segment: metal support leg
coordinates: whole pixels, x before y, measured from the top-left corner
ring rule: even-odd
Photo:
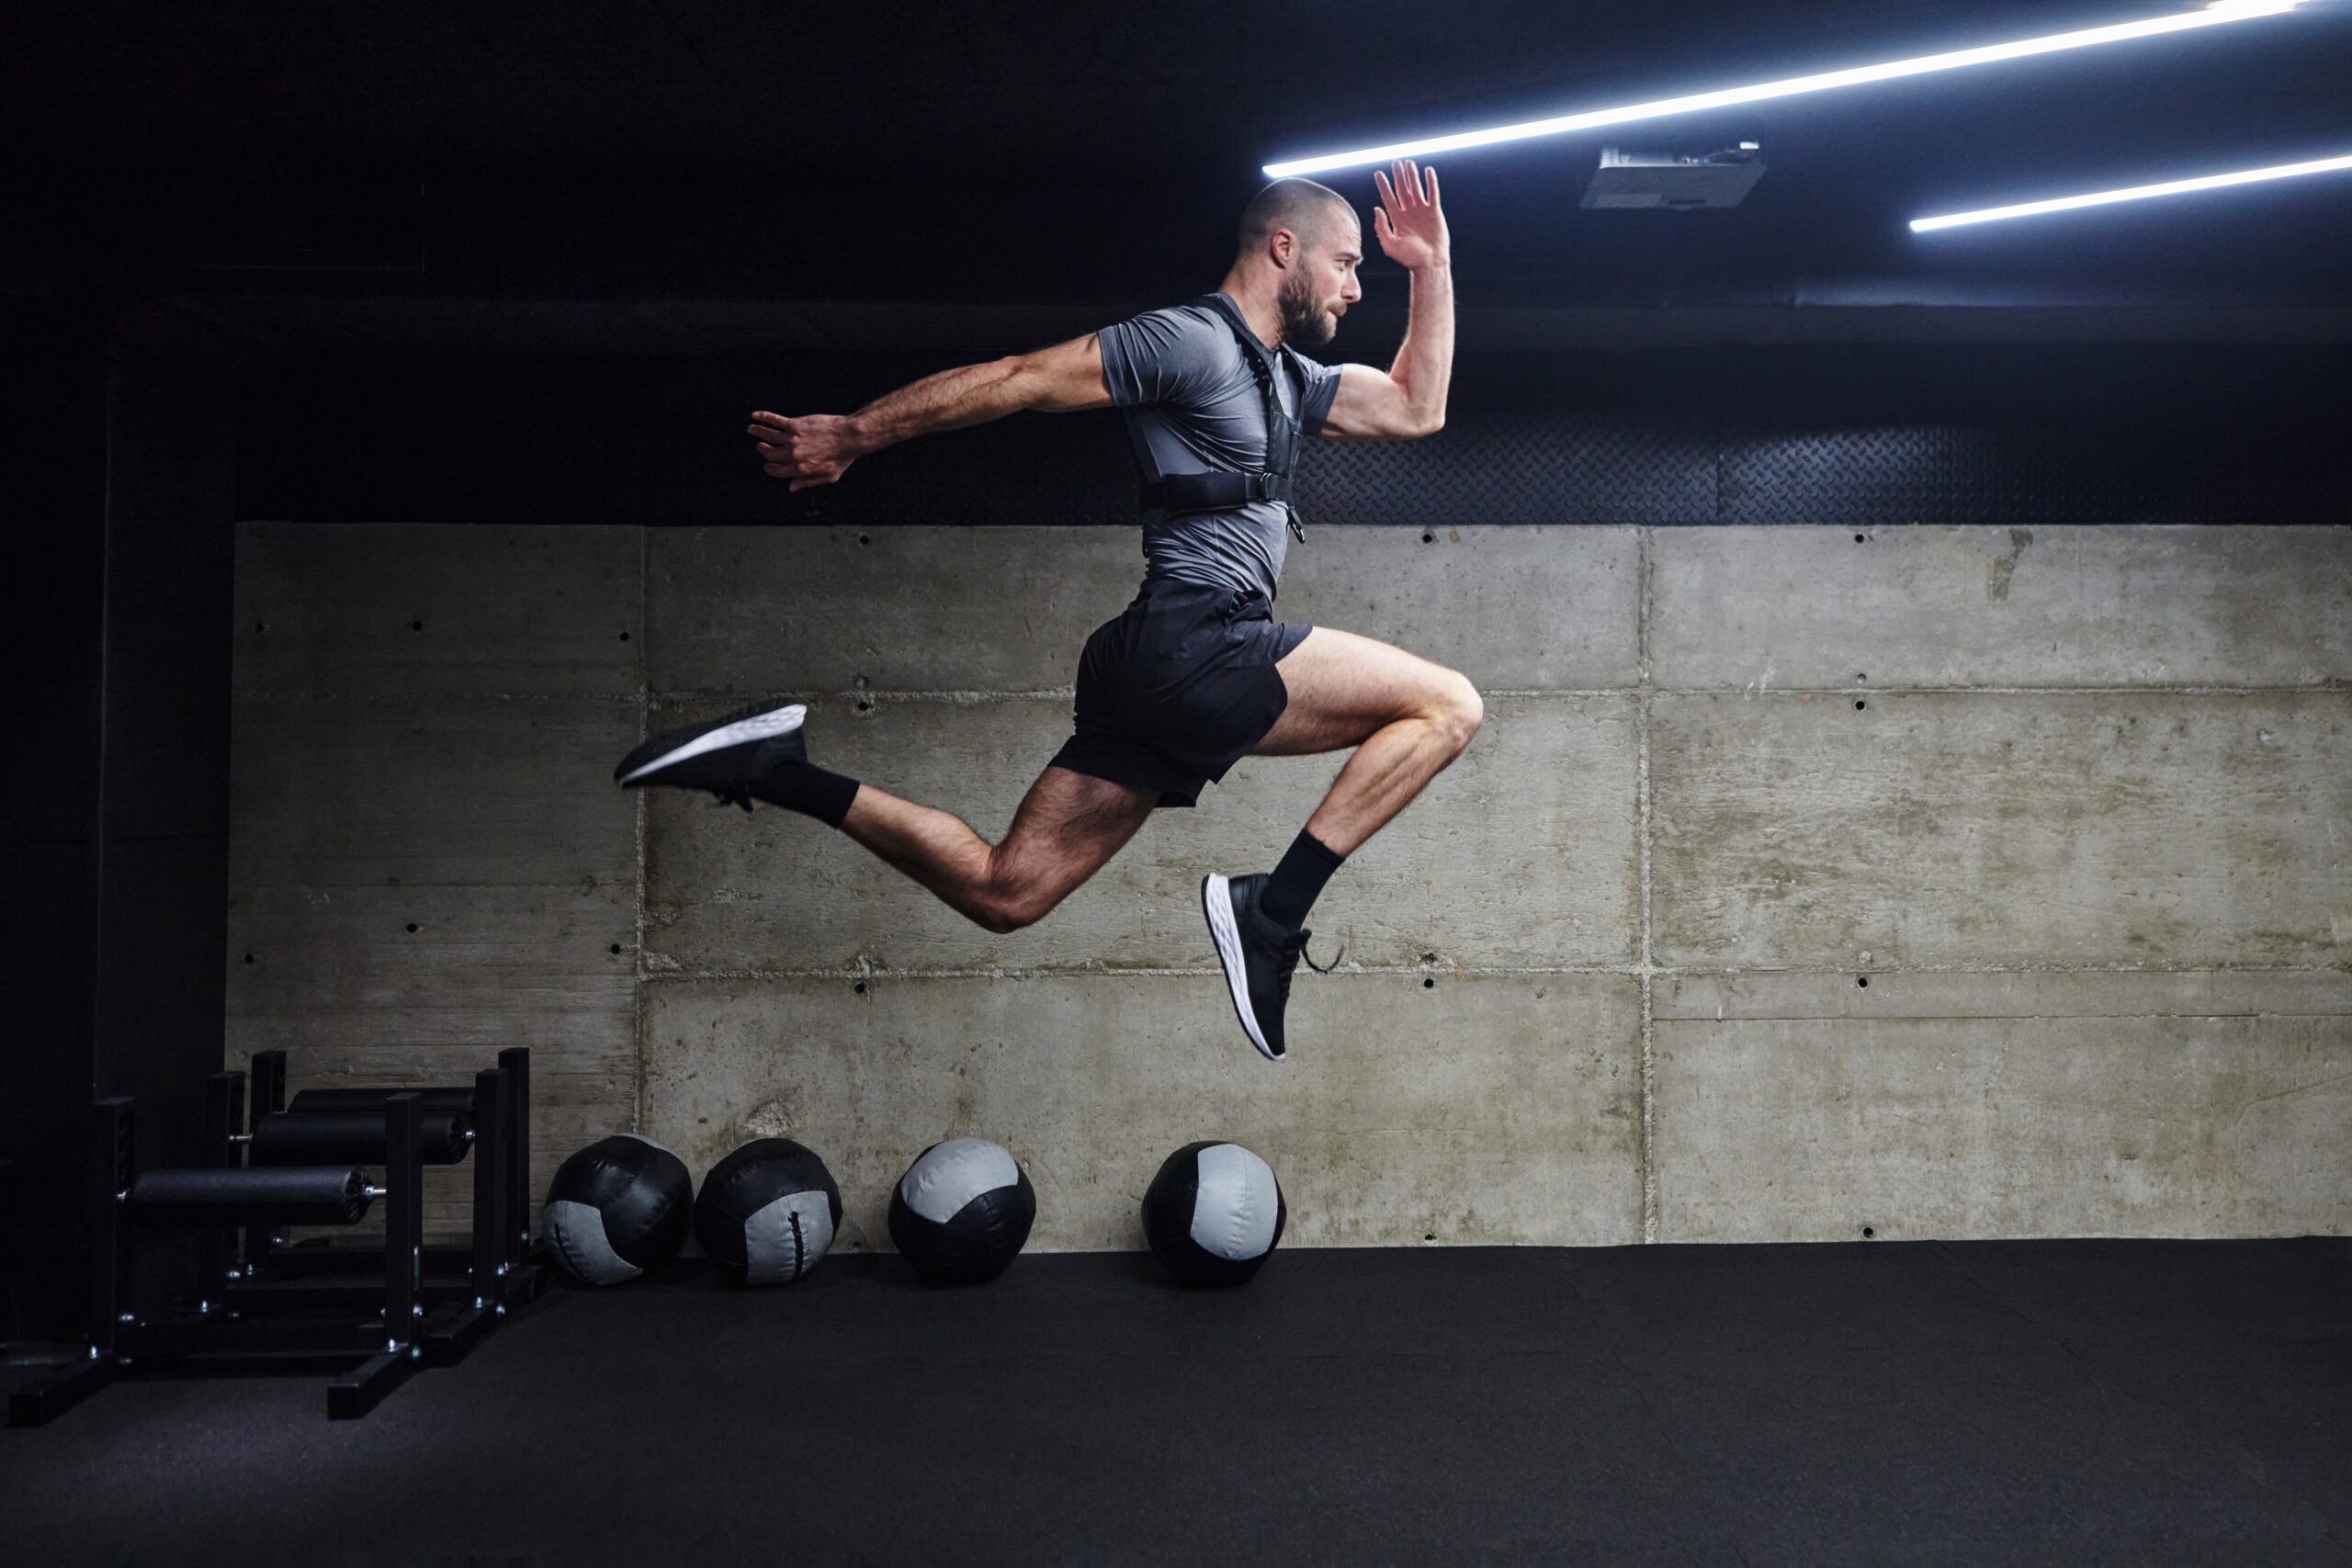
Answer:
[[[249,1117],[246,1131],[249,1137],[257,1131],[262,1121],[284,1110],[287,1077],[286,1052],[281,1049],[254,1053],[250,1059]],[[240,1232],[237,1259],[246,1279],[254,1278],[266,1262],[271,1250],[272,1227],[266,1225],[248,1225]]]
[[[510,1260],[518,1265],[528,1261],[531,1243],[529,1225],[530,1181],[530,1112],[531,1109],[530,1053],[526,1047],[512,1047],[501,1052],[497,1060],[509,1076],[509,1122],[504,1141],[508,1164],[508,1197],[515,1246]]]
[[[214,1169],[240,1169],[244,1162],[235,1135],[244,1118],[245,1078],[239,1071],[223,1071],[209,1075],[207,1081],[205,1138],[202,1163]],[[197,1247],[198,1263],[197,1309],[200,1314],[209,1313],[225,1299],[228,1267],[239,1250],[237,1229],[212,1227],[199,1233]]]
[[[362,1416],[412,1372],[422,1358],[421,1343],[423,1252],[420,1095],[410,1091],[391,1095],[385,1104],[387,1156],[383,1180],[386,1199],[384,1349],[352,1372],[328,1384],[329,1417],[342,1419]]]
[[[429,1314],[424,1339],[427,1364],[437,1366],[456,1365],[497,1322],[505,1310],[502,1298],[509,1270],[505,1263],[514,1245],[507,1214],[505,1140],[508,1116],[509,1073],[503,1067],[477,1073],[471,1110],[475,1127],[471,1250],[468,1279],[470,1298],[454,1310],[446,1307]]]
[[[90,1246],[91,1328],[89,1359],[72,1370],[26,1384],[11,1393],[8,1419],[11,1427],[42,1425],[116,1378],[121,1363],[117,1352],[123,1320],[133,1315],[131,1229],[127,1196],[135,1172],[133,1100],[126,1096],[101,1100],[94,1107],[89,1127],[86,1222]]]

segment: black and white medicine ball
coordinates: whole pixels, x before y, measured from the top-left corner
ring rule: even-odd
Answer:
[[[825,1255],[836,1232],[842,1210],[836,1184],[820,1156],[797,1142],[780,1138],[761,1138],[735,1149],[708,1172],[692,1208],[694,1235],[705,1253],[752,1285],[796,1282]]]
[[[893,1190],[888,1225],[894,1245],[922,1277],[938,1283],[972,1283],[992,1279],[1008,1268],[1028,1237],[1035,1213],[1035,1193],[1027,1178],[1009,1151],[985,1139],[963,1136],[930,1146],[915,1160]]]
[[[683,1244],[691,1221],[693,1181],[685,1166],[671,1150],[632,1133],[608,1136],[573,1154],[558,1168],[548,1193],[541,1224],[549,1251],[568,1274],[583,1283],[601,1286],[629,1280],[673,1257]]]
[[[1181,1148],[1167,1159],[1149,1186],[1141,1209],[1146,1235],[1152,1251],[1185,1283],[1211,1286],[1239,1284],[1253,1276],[1278,1244],[1286,1221],[1286,1208],[1277,1179],[1268,1164],[1252,1151],[1232,1143],[1197,1142]]]

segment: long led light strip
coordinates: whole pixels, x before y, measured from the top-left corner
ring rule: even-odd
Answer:
[[[2157,35],[2291,12],[2302,0],[2218,0],[2204,9],[2113,26],[1628,106],[1263,165],[1269,178],[1309,175],[1577,130],[1653,118]]]
[[[2352,170],[2352,154],[2327,159],[2096,193],[1915,220],[1909,225],[1914,231],[1925,231],[2088,207],[2335,171]]]

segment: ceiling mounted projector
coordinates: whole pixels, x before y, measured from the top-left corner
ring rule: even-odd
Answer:
[[[1729,208],[1737,206],[1765,171],[1756,141],[1742,141],[1733,148],[1702,155],[1623,152],[1611,147],[1601,152],[1600,165],[1579,205],[1588,209],[1673,209]]]

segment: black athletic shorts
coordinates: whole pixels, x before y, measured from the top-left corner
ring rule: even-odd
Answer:
[[[1148,581],[1123,614],[1094,630],[1086,642],[1077,675],[1073,736],[1054,758],[1054,766],[1159,792],[1159,807],[1193,807],[1205,783],[1217,781],[1271,729],[1288,704],[1288,692],[1274,665],[1314,628],[1272,621],[1271,603],[1262,592],[1162,579]]]

